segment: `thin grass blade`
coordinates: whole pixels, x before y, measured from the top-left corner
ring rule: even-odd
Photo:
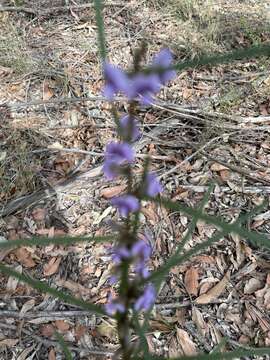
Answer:
[[[66,360],[73,360],[72,355],[62,335],[57,332],[55,332],[55,335],[59,343],[64,354]]]
[[[240,349],[230,352],[226,353],[220,352],[216,353],[204,354],[193,356],[184,356],[171,358],[167,358],[155,356],[151,356],[151,360],[228,360],[238,358],[242,358],[244,357],[269,355],[270,353],[270,348],[263,348],[255,349],[252,348],[248,349]]]
[[[260,246],[270,248],[270,238],[263,234],[255,233],[254,231],[250,231],[240,226],[236,223],[231,224],[227,223],[223,220],[218,217],[212,215],[204,214],[201,210],[188,207],[182,204],[177,203],[167,199],[162,198],[160,199],[153,199],[154,202],[158,202],[166,208],[170,209],[174,211],[180,211],[188,215],[197,217],[202,220],[206,222],[214,225],[221,229],[226,233],[235,233],[244,238],[248,239],[256,246]]]
[[[142,70],[146,73],[161,73],[165,72],[169,70],[174,70],[181,71],[185,69],[192,68],[196,68],[199,66],[204,66],[209,65],[211,66],[230,62],[235,61],[239,61],[245,59],[249,59],[258,57],[263,56],[270,56],[270,43],[265,43],[259,45],[253,46],[243,49],[239,49],[229,52],[221,54],[215,54],[207,56],[203,56],[197,59],[185,61],[178,63],[166,68],[149,67]]]
[[[21,239],[9,241],[0,241],[0,249],[10,249],[17,248],[23,246],[31,247],[32,246],[46,246],[51,244],[58,245],[69,245],[80,242],[93,242],[97,243],[104,242],[109,242],[114,240],[116,236],[112,235],[106,236],[98,236],[94,237],[90,236],[84,237],[83,236],[77,237],[62,236],[50,238],[46,237],[34,237],[30,239]]]
[[[103,0],[94,0],[94,4],[96,21],[97,28],[98,42],[101,61],[104,62],[106,58],[106,50],[105,33],[103,17],[102,13],[103,5]]]
[[[70,304],[78,306],[90,312],[102,315],[106,315],[105,311],[101,307],[87,302],[67,294],[62,291],[57,290],[42,282],[34,279],[29,276],[24,274],[20,274],[20,273],[8,267],[1,263],[0,264],[0,272],[6,275],[11,276],[27,284],[43,293],[47,293],[61,300]]]

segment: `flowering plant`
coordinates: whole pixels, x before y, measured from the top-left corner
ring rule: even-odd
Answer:
[[[109,143],[106,148],[103,169],[104,175],[109,181],[121,176],[125,177],[128,184],[127,193],[112,199],[111,203],[118,211],[123,220],[116,243],[111,253],[114,266],[113,274],[109,280],[112,285],[120,281],[118,298],[109,297],[108,302],[105,307],[107,314],[116,316],[118,323],[118,332],[121,345],[123,358],[128,359],[133,350],[133,346],[130,341],[130,333],[133,326],[132,321],[132,313],[145,312],[151,310],[157,294],[157,290],[153,283],[146,281],[150,274],[146,264],[151,255],[152,251],[148,234],[141,235],[139,231],[138,216],[141,206],[141,200],[145,197],[157,197],[162,191],[162,187],[155,172],[149,171],[149,161],[145,166],[145,170],[138,185],[134,184],[133,168],[136,156],[133,146],[134,142],[140,137],[139,121],[137,116],[140,105],[148,105],[154,101],[154,97],[163,85],[174,78],[177,74],[172,70],[167,70],[160,74],[145,74],[139,71],[139,58],[133,74],[129,75],[119,68],[105,61],[103,66],[106,83],[103,92],[108,101],[112,101],[119,92],[127,98],[129,112],[120,118],[114,110],[114,115],[119,141]],[[153,59],[151,66],[168,67],[172,64],[173,56],[169,49],[163,49]]]
[[[205,195],[201,204],[195,209],[161,197],[162,187],[156,174],[150,170],[150,159],[146,160],[143,172],[139,180],[135,182],[134,169],[136,154],[132,144],[141,137],[140,124],[138,116],[140,106],[151,104],[160,89],[176,76],[175,71],[202,65],[209,65],[270,54],[270,47],[267,43],[245,49],[238,49],[231,53],[219,54],[172,65],[173,57],[171,51],[165,48],[155,55],[150,65],[142,70],[140,65],[145,46],[134,55],[134,69],[128,73],[107,61],[102,13],[102,0],[94,0],[100,52],[105,80],[103,94],[108,101],[113,102],[117,94],[122,94],[128,103],[128,113],[119,117],[116,110],[112,105],[119,140],[110,143],[106,146],[103,167],[104,176],[110,181],[123,176],[127,183],[127,192],[112,199],[111,203],[118,211],[121,222],[117,234],[98,236],[69,237],[69,236],[22,239],[0,242],[0,251],[22,247],[56,245],[68,245],[78,242],[86,242],[115,241],[110,252],[113,264],[112,274],[108,280],[111,286],[117,287],[117,296],[109,295],[105,306],[95,305],[50,286],[45,282],[33,278],[27,273],[17,271],[10,266],[0,262],[0,272],[25,283],[38,290],[70,304],[101,316],[112,317],[116,319],[120,347],[113,359],[169,360],[150,353],[145,335],[148,320],[159,290],[159,286],[172,267],[179,265],[228,234],[232,233],[249,240],[258,247],[269,248],[269,236],[246,229],[242,224],[263,208],[264,204],[242,216],[234,223],[228,223],[221,218],[209,215],[204,212],[204,207],[210,195],[211,187]],[[141,228],[139,223],[142,200],[148,200],[158,203],[171,210],[181,212],[192,218],[191,224],[174,254],[164,261],[163,265],[151,273],[148,268],[148,263],[153,251],[151,244],[153,240],[148,233]],[[225,343],[221,341],[210,355],[200,354],[190,358],[194,360],[230,359],[270,355],[270,348],[242,348],[234,341],[239,348],[226,354],[222,348]],[[199,219],[216,227],[215,233],[206,240],[185,251],[184,246],[192,233]],[[74,359],[62,336],[55,333],[66,359]],[[135,333],[139,341],[131,341]],[[182,356],[172,360],[183,360]]]

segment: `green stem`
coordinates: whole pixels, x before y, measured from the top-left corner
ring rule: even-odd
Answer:
[[[105,34],[103,18],[102,14],[102,10],[103,6],[102,5],[103,1],[101,0],[94,0],[94,4],[96,19],[97,28],[98,36],[98,40],[100,56],[103,63],[106,59],[106,53],[107,55],[106,49]]]

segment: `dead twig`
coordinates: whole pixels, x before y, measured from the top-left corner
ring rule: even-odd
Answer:
[[[87,316],[92,315],[87,311],[80,310],[62,311],[44,311],[32,312],[20,313],[19,311],[7,310],[1,310],[0,313],[0,317],[3,318],[9,318],[28,319],[43,318],[47,320],[50,319],[50,321],[54,320],[55,319],[64,319],[68,317],[76,317]]]
[[[225,81],[235,82],[245,80],[250,78],[257,77],[261,76],[266,75],[270,72],[266,71],[262,71],[260,72],[251,72],[249,73],[236,76],[234,75],[226,75],[220,78],[221,77],[214,76],[196,75],[193,79],[195,80],[211,82],[227,82]]]
[[[2,5],[0,8],[0,12],[23,12],[28,13],[34,15],[36,15],[36,11],[34,9],[20,6],[20,7],[13,6],[9,6],[3,7]]]
[[[34,153],[51,152],[62,152],[69,153],[90,155],[93,156],[100,157],[104,156],[104,154],[100,152],[89,151],[76,148],[47,148],[43,149],[40,149],[31,151]]]
[[[246,177],[251,180],[254,181],[262,183],[266,185],[270,185],[270,181],[263,178],[261,178],[255,175],[252,175],[248,169],[241,168],[237,166],[230,164],[216,158],[215,158],[208,154],[204,151],[201,150],[200,152],[210,160],[211,160],[220,164],[232,170],[233,171],[245,176]]]
[[[189,300],[187,301],[177,302],[169,303],[165,303],[155,304],[155,308],[159,310],[171,309],[175,309],[185,307],[192,306],[192,302]],[[210,302],[206,305],[211,304],[218,304],[227,303],[231,303],[231,300],[227,299],[228,298],[224,299],[217,299]],[[204,306],[207,304],[196,304],[196,306]]]
[[[212,139],[209,141],[199,149],[192,154],[185,158],[183,161],[172,168],[165,172],[159,177],[160,179],[166,177],[171,174],[178,170],[180,168],[187,162],[194,158],[196,155],[200,153],[205,149],[211,145],[215,142],[223,138],[224,135],[222,135]],[[226,134],[226,136],[229,136],[235,134],[235,132],[234,132],[230,134]]]
[[[87,354],[93,354],[99,356],[111,356],[115,353],[109,351],[105,349],[94,348],[92,349],[90,348],[78,347],[68,345],[69,350],[76,352],[84,352]],[[59,347],[59,343],[58,341],[54,341],[49,339],[38,336],[27,330],[21,327],[20,331],[25,334],[29,336],[36,341],[48,347],[52,346],[55,347]],[[0,323],[0,328],[8,330],[13,330],[11,331],[15,332],[18,330],[17,326],[9,324]]]
[[[85,102],[94,101],[107,101],[104,97],[100,96],[93,96],[89,97],[72,97],[74,98],[66,97],[61,98],[46,100],[39,100],[26,102],[10,103],[11,104],[6,103],[1,106],[5,105],[5,107],[18,109],[16,108],[27,108],[37,106],[42,106],[50,104],[71,103]]]
[[[93,4],[89,3],[91,4],[82,4],[62,6],[51,7],[45,10],[43,8],[42,10],[20,6],[1,6],[0,8],[0,12],[23,12],[31,14],[37,16],[41,16],[48,15],[52,13],[56,13],[62,11],[67,11],[78,10],[82,9],[93,8]],[[121,7],[126,6],[124,3],[110,2],[112,3],[104,3],[103,6]]]

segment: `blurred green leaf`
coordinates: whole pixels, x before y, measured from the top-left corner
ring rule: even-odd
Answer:
[[[213,244],[218,241],[224,236],[224,232],[218,232],[215,234],[210,238],[202,243],[199,243],[189,250],[182,255],[178,255],[178,253],[172,255],[164,264],[151,274],[151,276],[146,280],[149,281],[160,282],[160,281],[170,270],[172,268],[183,263],[184,262],[189,259],[196,254]]]
[[[6,275],[11,276],[27,284],[43,293],[47,293],[67,303],[81,307],[81,308],[97,314],[106,315],[105,311],[100,307],[96,305],[87,302],[72,296],[64,293],[64,292],[51,287],[45,283],[34,279],[29,276],[24,274],[20,274],[20,273],[0,263],[0,271]]]
[[[254,349],[250,348],[252,349],[240,349],[230,352],[225,353],[221,352],[217,353],[204,354],[192,356],[185,356],[179,357],[169,358],[154,356],[151,357],[151,360],[225,360],[238,358],[250,356],[258,356],[269,355],[270,353],[270,348],[262,348]]]
[[[94,0],[94,4],[96,20],[97,27],[98,41],[100,55],[102,62],[104,62],[106,58],[106,49],[105,34],[103,18],[102,14],[103,4],[103,0]]]
[[[238,49],[224,54],[220,54],[207,56],[202,57],[196,60],[189,61],[181,63],[175,64],[173,67],[174,69],[179,71],[188,68],[194,68],[199,66],[208,65],[213,65],[230,62],[235,60],[239,60],[253,58],[261,56],[270,56],[270,43],[253,46],[243,49]]]
[[[146,314],[147,319],[144,319],[144,321],[143,325],[140,324],[137,313],[134,313],[133,316],[132,321],[133,319],[134,328],[139,337],[140,341],[140,346],[144,354],[144,359],[147,360],[149,359],[149,350],[147,340],[145,334],[148,327],[148,324],[149,314]]]
[[[202,243],[196,245],[185,253],[179,256],[178,248],[176,251],[163,265],[153,272],[148,280],[154,281],[157,287],[159,287],[164,277],[170,270],[173,267],[181,264],[188,259],[211,245],[218,241],[224,236],[232,231],[220,231],[215,233],[212,237]],[[257,212],[265,207],[266,203],[266,202],[256,207],[247,213],[240,216],[234,224],[236,227],[240,227],[240,225],[257,213]],[[195,228],[196,223],[199,217],[195,217],[195,221],[192,221],[186,234],[183,239],[185,243],[190,237]],[[207,196],[203,200],[199,208],[198,212],[200,215],[204,206]]]
[[[263,234],[255,233],[254,231],[250,231],[240,226],[236,223],[231,224],[227,223],[223,220],[216,216],[205,214],[201,210],[192,208],[172,201],[167,199],[162,198],[160,199],[153,199],[154,202],[158,202],[166,208],[170,209],[174,211],[179,211],[188,215],[197,217],[202,220],[206,222],[214,225],[223,230],[227,234],[231,233],[235,233],[242,237],[250,240],[254,245],[259,246],[264,246],[270,248],[270,238]]]
[[[79,242],[97,242],[95,243],[103,242],[107,242],[111,241],[115,239],[116,235],[110,235],[106,236],[98,236],[94,237],[90,236],[85,237],[85,236],[76,237],[64,236],[55,237],[51,238],[45,237],[34,237],[30,239],[22,239],[6,241],[0,241],[0,249],[10,249],[17,248],[23,246],[28,246],[26,247],[35,246],[46,246],[51,244],[60,245],[68,245],[73,244]]]
[[[155,72],[162,73],[168,70],[172,70],[172,69],[180,71],[190,68],[195,68],[199,66],[204,66],[209,65],[211,66],[219,64],[231,62],[236,60],[240,60],[254,58],[262,56],[270,56],[270,43],[267,43],[253,46],[243,49],[239,49],[229,52],[221,54],[215,54],[207,56],[203,56],[197,59],[177,63],[167,68],[157,68],[152,67],[144,68],[144,73],[150,73]]]
[[[199,217],[198,216],[194,216],[192,219],[191,223],[189,226],[188,231],[181,241],[180,242],[176,251],[175,254],[179,254],[184,247],[187,242],[195,229],[197,223],[199,219]],[[209,200],[214,187],[214,184],[211,184],[208,189],[203,198],[198,208],[199,212],[203,212],[205,206]]]
[[[213,354],[217,353],[222,352],[222,350],[227,343],[228,342],[228,338],[225,337],[224,336],[214,348],[211,353]]]
[[[72,360],[72,355],[63,337],[60,333],[56,332],[55,331],[55,335],[61,347],[65,357],[65,360]]]

